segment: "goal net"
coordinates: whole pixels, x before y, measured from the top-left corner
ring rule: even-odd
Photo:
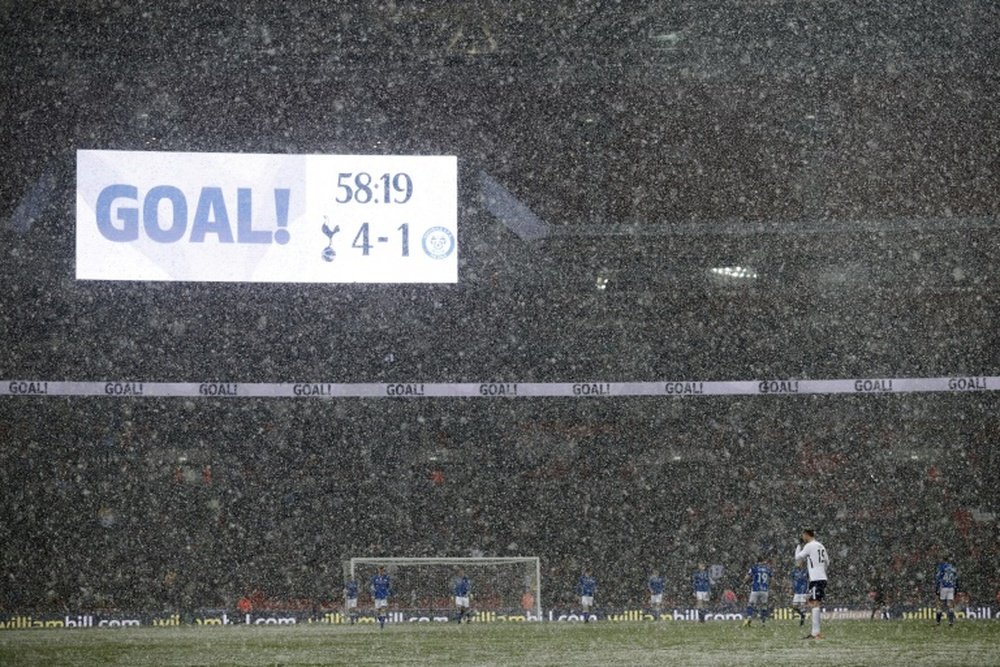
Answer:
[[[372,601],[369,583],[379,566],[384,566],[391,578],[392,596],[389,601],[390,608],[415,614],[443,616],[454,610],[454,583],[460,572],[470,579],[471,587],[471,608],[474,614],[489,614],[530,615],[541,620],[540,562],[538,557],[442,557],[420,558],[392,557],[359,557],[345,562],[345,574],[358,582],[361,607],[370,607]]]

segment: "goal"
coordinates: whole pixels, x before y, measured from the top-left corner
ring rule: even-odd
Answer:
[[[368,582],[379,566],[384,566],[392,579],[393,598],[390,602],[392,607],[414,613],[444,614],[453,607],[452,584],[460,568],[471,581],[472,608],[476,613],[493,612],[500,614],[524,615],[530,614],[541,621],[541,570],[539,557],[357,557],[344,562],[345,574],[359,582],[363,605],[366,595],[369,599]]]

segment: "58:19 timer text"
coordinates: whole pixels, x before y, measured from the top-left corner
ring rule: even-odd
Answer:
[[[413,186],[411,177],[407,173],[400,172],[393,174],[385,173],[375,178],[368,172],[338,172],[336,202],[342,204],[352,203],[363,204],[373,203],[394,204],[404,204],[409,201],[413,193]]]

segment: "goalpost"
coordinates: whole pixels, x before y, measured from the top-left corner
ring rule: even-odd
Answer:
[[[345,562],[345,574],[357,581],[363,594],[368,594],[368,582],[379,566],[384,566],[392,578],[393,602],[400,608],[442,612],[452,607],[452,583],[459,569],[463,569],[471,581],[472,607],[476,612],[493,611],[500,613],[531,613],[541,621],[541,576],[540,559],[536,557],[357,557]]]

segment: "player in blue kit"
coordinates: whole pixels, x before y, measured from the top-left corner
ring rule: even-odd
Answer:
[[[471,622],[470,607],[471,582],[462,569],[459,569],[452,583],[452,591],[454,598],[455,605],[458,610],[456,621],[460,623],[465,617],[467,622]]]
[[[807,601],[809,586],[809,578],[808,571],[804,566],[804,561],[797,561],[796,565],[791,574],[792,580],[792,589],[793,593],[792,606],[800,614],[800,627],[804,625],[805,615],[805,609]]]
[[[577,591],[580,597],[581,602],[581,606],[583,610],[584,622],[589,622],[590,616],[590,610],[593,606],[595,593],[597,588],[597,583],[591,572],[590,568],[585,568],[579,579],[577,586]]]
[[[375,575],[371,578],[370,587],[374,602],[374,610],[381,629],[384,628],[388,603],[388,600],[392,593],[390,576],[386,574],[384,566],[379,566]]]
[[[759,614],[762,624],[766,622],[768,613],[769,587],[773,574],[766,557],[760,556],[744,577],[744,583],[750,582],[751,588],[744,626],[750,626],[754,615],[759,608]]]
[[[704,622],[704,607],[710,599],[711,585],[711,579],[708,571],[704,563],[699,563],[698,569],[692,577],[692,582],[696,603],[696,608],[699,622]]]
[[[955,616],[954,607],[955,593],[957,588],[958,574],[956,567],[947,559],[938,565],[935,577],[935,587],[939,600],[939,608],[936,614],[936,625],[940,625],[943,613],[947,612],[949,627],[954,626]]]
[[[659,619],[665,585],[664,578],[660,575],[659,571],[654,569],[647,582],[647,589],[650,595],[650,604],[653,611],[657,618]]]
[[[345,604],[344,605],[344,613],[349,617],[351,626],[355,623],[358,615],[358,595],[359,587],[356,579],[350,578],[344,582],[343,592]]]

